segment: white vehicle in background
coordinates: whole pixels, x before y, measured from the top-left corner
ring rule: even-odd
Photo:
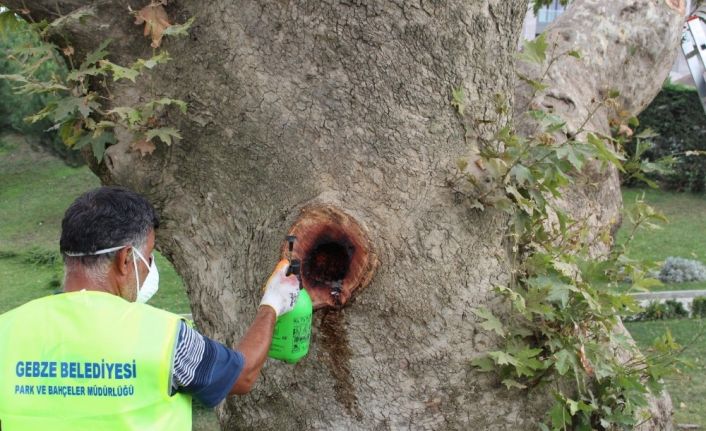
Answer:
[[[702,105],[706,112],[706,81],[704,60],[706,59],[706,6],[701,6],[690,16],[686,19],[684,34],[682,40],[682,49],[697,90]]]

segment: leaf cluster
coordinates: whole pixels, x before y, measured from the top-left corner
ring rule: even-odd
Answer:
[[[66,163],[73,164],[80,163],[79,157],[64,146],[55,132],[44,132],[52,125],[47,120],[31,124],[24,121],[25,117],[36,112],[52,100],[52,95],[46,94],[25,95],[15,93],[9,81],[0,79],[0,129],[14,130],[24,135],[31,135],[42,146],[59,155]],[[17,46],[32,47],[41,45],[42,41],[36,33],[27,30],[27,23],[14,15],[0,13],[0,27],[5,28],[10,28],[14,30],[0,32],[0,50],[4,55],[0,56],[0,74],[14,75],[20,72],[17,62],[10,54]],[[46,61],[34,74],[44,80],[50,79],[52,75],[60,75],[65,74],[66,70],[62,63],[54,61]]]
[[[469,171],[467,160],[458,161],[459,175],[476,188],[476,193],[468,196],[476,208],[494,207],[508,214],[508,235],[515,257],[512,285],[496,288],[510,305],[511,312],[501,316],[486,308],[475,309],[481,328],[499,337],[501,348],[474,359],[473,364],[481,371],[497,373],[502,383],[510,390],[532,390],[549,386],[553,390],[555,401],[540,428],[556,430],[630,429],[643,419],[639,416],[647,404],[647,394],[660,389],[660,379],[670,367],[668,355],[645,356],[637,350],[620,325],[620,317],[638,313],[640,308],[631,295],[616,289],[620,283],[629,283],[633,289],[643,290],[660,283],[648,275],[648,268],[624,255],[630,242],[614,247],[602,260],[593,258],[591,245],[603,243],[605,249],[612,247],[612,237],[607,229],[596,235],[591,233],[586,220],[574,220],[559,203],[568,187],[574,183],[588,164],[598,169],[614,168],[626,173],[626,158],[614,136],[606,136],[583,129],[590,119],[586,119],[577,131],[569,132],[564,121],[554,113],[542,110],[529,110],[527,114],[536,125],[535,132],[528,136],[517,134],[511,126],[501,128],[494,141],[480,145],[474,164],[482,170],[484,179],[490,178],[492,185],[480,184],[476,173]],[[640,200],[629,215],[635,229],[661,221],[665,218]],[[523,50],[522,59],[550,67],[556,58],[547,58],[547,44],[539,39]],[[591,109],[591,117],[601,108],[618,108],[618,93],[611,92]],[[537,92],[545,88],[541,77],[530,86]],[[678,349],[673,341],[661,344],[664,349]],[[455,107],[464,103],[454,94]],[[577,58],[579,53],[563,53]]]
[[[146,102],[131,106],[112,106],[114,101],[110,93],[110,88],[113,83],[124,81],[135,83],[138,79],[158,66],[172,60],[167,51],[161,50],[149,58],[139,59],[126,66],[117,64],[109,59],[110,38],[104,41],[81,61],[77,63],[72,46],[61,48],[46,39],[57,21],[73,19],[82,20],[90,18],[90,12],[81,8],[76,13],[81,16],[66,15],[49,24],[45,22],[28,24],[25,29],[40,38],[45,37],[40,44],[16,46],[12,49],[9,56],[16,65],[17,73],[0,75],[0,79],[12,83],[14,92],[19,95],[51,95],[42,108],[24,119],[29,123],[50,122],[50,130],[56,130],[63,143],[69,148],[80,149],[89,145],[97,160],[101,162],[106,147],[116,142],[114,131],[120,125],[133,134],[132,147],[144,155],[155,150],[156,138],[168,145],[181,138],[179,130],[159,123],[166,109],[172,106],[186,114],[187,104],[177,99],[155,96]],[[46,76],[39,73],[47,62],[58,61],[68,60],[69,73]],[[18,31],[17,16],[10,11],[0,12],[0,31]],[[184,35],[193,20],[185,24],[173,27],[172,31],[162,33],[173,35]]]

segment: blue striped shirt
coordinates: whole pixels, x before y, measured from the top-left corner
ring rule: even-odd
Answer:
[[[230,349],[220,343],[206,337],[182,322],[179,329],[172,370],[172,390],[178,392],[189,393],[208,407],[214,407],[226,397],[240,374],[245,362],[242,353]]]

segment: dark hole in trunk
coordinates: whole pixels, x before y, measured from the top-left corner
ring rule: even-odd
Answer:
[[[324,240],[317,244],[304,262],[303,273],[306,278],[316,283],[327,285],[327,287],[331,287],[345,278],[349,270],[352,252],[352,247],[342,243],[328,240]]]
[[[372,278],[378,263],[376,255],[371,250],[371,244],[366,234],[353,218],[338,208],[328,205],[303,208],[299,217],[287,234],[298,237],[291,254],[286,244],[283,244],[281,251],[284,258],[291,256],[301,260],[301,283],[311,297],[315,310],[325,308],[339,310],[351,301],[357,290],[366,287]]]

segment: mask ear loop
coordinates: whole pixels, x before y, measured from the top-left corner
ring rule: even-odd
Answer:
[[[138,299],[141,288],[139,281],[139,277],[135,255],[136,249],[133,245],[132,249],[133,255],[133,261],[134,269],[136,280],[136,299],[137,297]]]
[[[139,297],[139,293],[141,288],[139,281],[139,277],[135,255],[141,259],[144,264],[145,264],[149,271],[151,270],[151,266],[141,253],[135,246],[132,246],[133,258],[134,269],[136,278],[136,285],[137,287],[136,298]]]
[[[150,266],[151,267],[150,261],[147,260],[137,248],[133,246],[133,253],[136,254],[149,270]]]

